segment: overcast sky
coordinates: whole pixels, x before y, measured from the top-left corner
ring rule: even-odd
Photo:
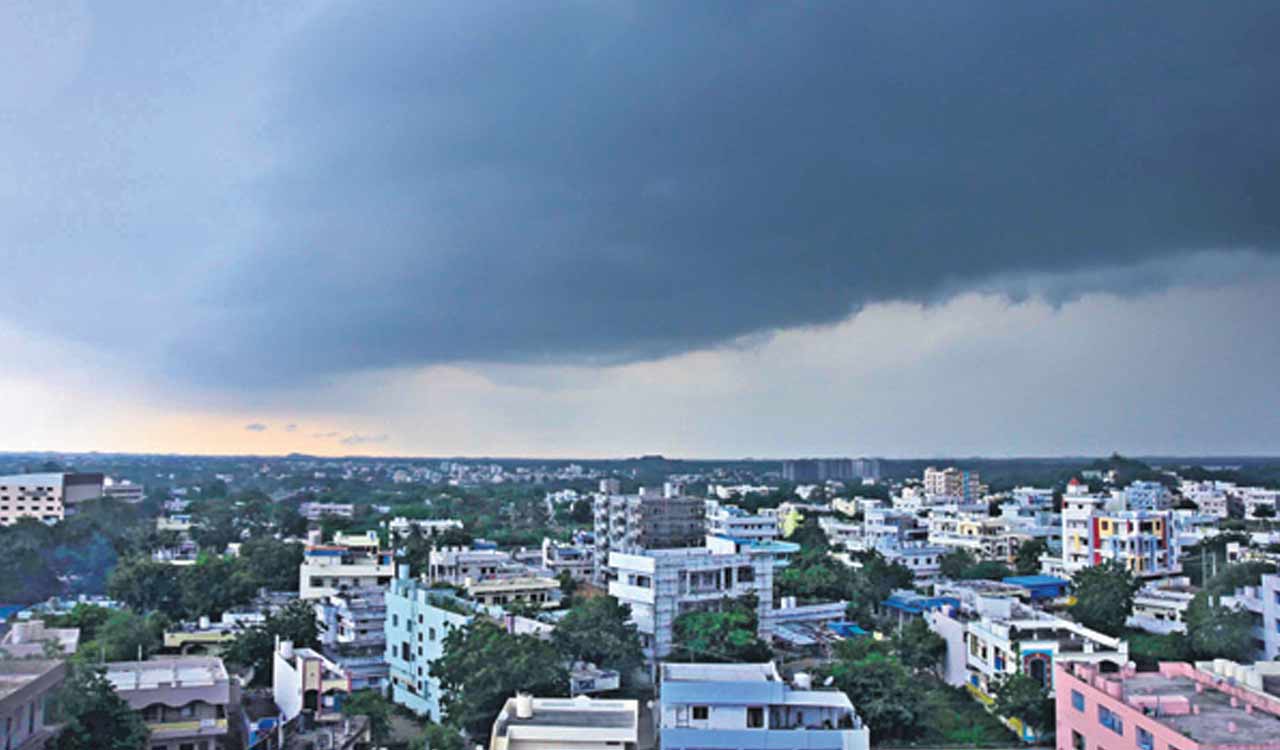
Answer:
[[[686,456],[1280,453],[1280,7],[1272,0],[1230,2],[673,2],[641,1],[80,3],[67,0],[13,0],[0,13],[0,449],[597,456],[658,452]]]

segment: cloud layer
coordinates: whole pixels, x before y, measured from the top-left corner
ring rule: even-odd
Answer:
[[[1127,269],[1221,249],[1274,254],[1280,234],[1279,69],[1272,49],[1280,21],[1272,2],[1031,4],[926,2],[812,5],[738,1],[697,3],[331,3],[287,15],[227,8],[106,12],[71,3],[54,18],[65,31],[34,59],[49,90],[35,97],[28,78],[0,79],[23,103],[0,122],[3,243],[12,269],[0,277],[0,316],[31,330],[113,349],[126,340],[154,372],[213,387],[280,386],[354,371],[456,362],[624,362],[666,356],[786,328],[835,323],[873,301],[935,301],[976,288],[1021,292],[1037,277],[1056,299],[1135,283]],[[11,18],[1,42],[51,26],[35,3]],[[1153,287],[1185,279],[1140,279]]]

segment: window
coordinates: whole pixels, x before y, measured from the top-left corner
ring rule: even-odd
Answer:
[[[436,638],[436,631],[434,627],[430,627],[428,631],[428,640],[435,642]]]
[[[1137,740],[1137,744],[1140,750],[1154,750],[1154,743],[1152,734],[1140,726],[1136,728]]]
[[[1079,691],[1073,690],[1071,692],[1071,700],[1072,706],[1075,710],[1083,712],[1085,709],[1085,703],[1084,696]]]
[[[701,705],[692,706],[692,718],[695,720],[707,720],[709,717],[709,706]]]
[[[401,644],[401,660],[406,661],[410,661],[412,657],[410,647],[411,649],[410,645],[407,641]]]
[[[1098,718],[1100,724],[1118,734],[1123,736],[1123,723],[1120,718],[1104,706],[1099,705]]]
[[[1079,732],[1072,730],[1071,734],[1072,744],[1072,750],[1086,750],[1086,746],[1084,738]]]
[[[764,725],[764,712],[763,707],[747,707],[747,712],[746,723],[748,728],[762,728]]]

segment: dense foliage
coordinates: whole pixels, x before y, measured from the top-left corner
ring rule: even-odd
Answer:
[[[432,664],[430,672],[440,683],[442,704],[447,722],[465,730],[474,738],[487,737],[490,725],[506,700],[521,691],[540,696],[564,696],[568,689],[568,673],[561,655],[553,644],[528,635],[512,635],[490,620],[478,619],[464,628],[452,629],[444,639],[444,656]]]
[[[138,750],[146,746],[148,730],[139,713],[133,711],[124,700],[119,697],[100,669],[86,663],[73,661],[68,664],[69,674],[55,697],[57,717],[63,722],[62,729],[50,745],[51,750]]]
[[[573,606],[558,624],[553,634],[553,642],[567,660],[591,662],[603,668],[614,669],[626,676],[644,662],[640,639],[635,625],[630,622],[630,609],[611,596],[599,596],[584,600]]]
[[[292,642],[296,647],[318,648],[319,630],[312,605],[305,601],[294,601],[279,611],[269,616],[263,624],[254,626],[241,633],[228,647],[224,654],[225,661],[252,670],[252,684],[257,685],[270,684],[273,657],[276,639]]]
[[[1097,631],[1114,636],[1120,635],[1128,618],[1132,612],[1134,596],[1140,585],[1126,569],[1110,562],[1081,569],[1072,577],[1072,589],[1077,601],[1070,609],[1071,616],[1085,626]]]
[[[673,650],[668,659],[672,661],[699,662],[768,662],[773,656],[769,645],[758,638],[757,600],[753,597],[723,600],[719,611],[693,611],[679,615],[675,621]]]
[[[1053,727],[1055,719],[1055,704],[1047,689],[1037,680],[1020,672],[1000,678],[994,686],[994,702],[993,709],[998,715],[1018,720],[1038,734],[1043,733]]]

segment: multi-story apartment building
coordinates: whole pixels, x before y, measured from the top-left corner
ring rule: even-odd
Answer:
[[[230,680],[221,659],[209,657],[168,657],[139,662],[112,662],[105,665],[105,676],[117,693],[131,708],[140,713],[150,732],[147,750],[230,750],[227,740],[228,728],[228,711],[231,701]]]
[[[1223,598],[1223,603],[1230,607],[1241,608],[1251,613],[1253,617],[1253,634],[1255,654],[1255,659],[1270,661],[1280,658],[1280,574],[1266,574],[1261,577],[1260,585],[1237,589],[1233,596]]]
[[[143,486],[127,480],[117,480],[107,477],[102,483],[102,493],[103,497],[130,504],[136,504],[142,502],[145,496]]]
[[[567,750],[635,750],[639,737],[639,714],[637,701],[592,699],[585,696],[570,698],[538,698],[525,694],[518,694],[506,702],[492,726],[489,750],[545,750],[552,748]]]
[[[1054,566],[1050,572],[1070,575],[1084,568],[1110,561],[1121,565],[1138,577],[1161,577],[1180,572],[1178,544],[1172,521],[1172,511],[1139,511],[1115,510],[1116,504],[1099,495],[1089,494],[1087,486],[1072,480],[1063,499],[1062,526],[1062,566]]]
[[[568,544],[557,542],[549,538],[544,538],[541,547],[541,566],[557,578],[563,573],[567,573],[572,579],[581,581],[590,580],[594,571],[594,558],[595,548],[586,544]]]
[[[1053,509],[1054,504],[1054,490],[1047,488],[1039,488],[1027,486],[1013,488],[1009,493],[1011,501],[1023,508],[1045,510]]]
[[[1118,668],[1128,663],[1128,644],[1122,640],[1094,631],[1076,623],[1027,606],[1011,596],[978,594],[969,596],[953,588],[946,591],[947,595],[959,594],[960,607],[939,609],[924,613],[932,628],[947,641],[949,660],[956,654],[964,654],[963,684],[972,692],[985,699],[993,694],[995,680],[1020,672],[1025,673],[1049,687],[1052,680],[1054,663],[1065,661],[1080,661],[1093,664],[1105,663]],[[946,678],[955,685],[961,675],[950,671]]]
[[[1203,482],[1183,481],[1180,486],[1182,496],[1197,506],[1200,512],[1220,519],[1229,517],[1230,512],[1230,500],[1226,489],[1235,485],[1207,481]]]
[[[881,468],[879,459],[871,458],[853,459],[853,473],[854,477],[864,480],[869,480],[878,481],[881,477]]]
[[[1007,562],[1013,560],[1020,540],[1019,536],[1012,532],[1008,520],[1003,517],[994,518],[966,513],[958,513],[940,509],[930,511],[928,521],[928,540],[931,545],[940,546],[952,550],[966,550],[979,559]]]
[[[439,682],[430,675],[430,665],[443,656],[443,642],[450,629],[465,627],[480,610],[472,603],[458,597],[449,589],[433,589],[424,582],[410,578],[408,566],[403,566],[386,594],[387,616],[385,623],[386,659],[388,664],[392,701],[436,722],[442,720]]]
[[[800,483],[820,483],[830,480],[847,481],[863,477],[855,471],[854,460],[847,458],[810,458],[810,459],[783,460],[782,471],[782,478],[786,481]],[[875,467],[878,475],[878,461]]]
[[[310,521],[319,521],[326,517],[354,518],[355,508],[354,504],[341,503],[305,502],[299,505],[299,514]]]
[[[1238,489],[1238,495],[1243,506],[1245,518],[1251,520],[1262,518],[1275,518],[1279,515],[1277,506],[1280,501],[1280,490],[1262,488],[1258,487],[1245,487]],[[1258,515],[1259,509],[1265,509],[1265,515]]]
[[[285,721],[291,721],[304,712],[308,713],[312,722],[338,722],[342,717],[342,703],[352,689],[347,674],[334,662],[313,649],[296,647],[289,641],[277,641],[273,659],[272,688],[273,697]]]
[[[32,518],[49,524],[56,523],[72,512],[76,503],[102,497],[103,474],[40,473],[0,476],[0,525],[8,526],[24,518]]]
[[[775,515],[752,514],[735,505],[722,505],[716,500],[706,500],[706,533],[740,539],[763,541],[775,540],[780,535],[779,518]]]
[[[389,550],[382,551],[377,533],[371,531],[364,534],[346,534],[339,531],[329,545],[320,543],[319,532],[312,532],[304,551],[304,560],[300,568],[299,596],[303,599],[321,599],[347,589],[385,587],[393,576],[393,553]]]
[[[314,608],[319,627],[322,652],[348,676],[352,691],[368,688],[380,690],[385,687],[388,677],[388,668],[384,659],[386,606],[384,590],[379,588],[355,588],[336,593],[315,603]]]
[[[758,631],[762,638],[769,638],[772,632],[774,553],[766,548],[747,548],[740,552],[725,555],[704,547],[649,550],[639,554],[610,553],[608,563],[611,573],[608,592],[628,606],[639,633],[646,656],[652,660],[661,659],[670,654],[673,646],[673,626],[676,618],[685,612],[719,608],[726,598],[736,598],[751,594],[757,597]]]
[[[979,473],[952,467],[942,469],[927,467],[923,474],[923,487],[926,494],[932,496],[958,498],[966,502],[974,502],[980,500],[983,494]]]
[[[472,549],[467,547],[449,546],[430,550],[428,566],[428,579],[434,584],[447,584],[455,586],[463,586],[469,581],[526,576],[530,575],[530,567],[515,560],[510,553],[494,549]]]
[[[1178,577],[1149,582],[1135,593],[1132,613],[1126,623],[1130,627],[1157,634],[1186,633],[1185,614],[1196,592],[1195,588],[1190,585],[1189,579]]]
[[[42,750],[59,729],[55,719],[46,712],[56,692],[63,682],[66,671],[65,662],[58,660],[34,659],[2,659],[0,663],[0,747],[12,750]]]
[[[703,499],[691,497],[668,497],[645,493],[637,495],[598,495],[594,501],[595,579],[602,584],[607,574],[605,569],[611,552],[633,554],[649,549],[669,549],[702,545],[705,535],[705,503]]]
[[[463,522],[456,519],[413,519],[402,517],[397,517],[387,522],[387,529],[394,538],[401,538],[406,537],[416,532],[424,536],[432,536],[450,530],[463,530]]]
[[[538,608],[555,608],[563,597],[559,581],[552,577],[533,575],[498,577],[477,580],[469,579],[465,582],[464,587],[469,598],[481,605],[503,607],[515,604],[525,604]]]
[[[752,664],[662,663],[660,673],[660,703],[658,720],[660,745],[664,750],[764,750],[771,748],[804,748],[808,750],[869,750],[870,735],[846,694],[834,689],[814,689],[808,674],[797,674],[792,685],[784,681],[773,663]]]
[[[1164,485],[1158,482],[1146,481],[1135,481],[1125,488],[1123,493],[1125,508],[1129,510],[1166,510],[1172,507],[1172,495]]]
[[[1118,673],[1106,674],[1094,666],[1080,663],[1058,665],[1055,676],[1056,750],[1243,750],[1280,750],[1280,665],[1269,662],[1245,667],[1226,660],[1196,663],[1163,662],[1155,672],[1139,672],[1128,666]]]

